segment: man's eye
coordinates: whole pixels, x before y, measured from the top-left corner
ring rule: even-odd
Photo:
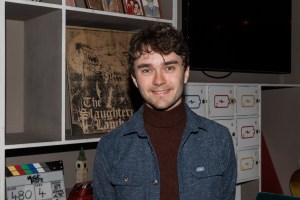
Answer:
[[[165,70],[166,68],[166,72],[167,71],[171,72],[175,70],[175,67],[173,66],[166,66]]]
[[[150,73],[152,71],[148,69],[142,69],[141,72],[144,73]]]

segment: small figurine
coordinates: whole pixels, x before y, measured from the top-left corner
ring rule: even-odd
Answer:
[[[87,181],[87,170],[88,172],[87,165],[87,161],[83,147],[81,147],[81,150],[80,150],[78,158],[76,162],[76,183],[86,183]]]

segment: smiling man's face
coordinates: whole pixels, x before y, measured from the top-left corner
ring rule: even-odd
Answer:
[[[161,110],[170,110],[178,105],[182,100],[182,96],[184,85],[187,81],[189,76],[189,67],[184,68],[182,58],[173,52],[167,55],[162,55],[158,53],[152,51],[149,53],[145,53],[141,55],[138,59],[134,61],[134,70],[135,76],[132,75],[132,79],[135,85],[139,90],[147,105],[154,109]]]

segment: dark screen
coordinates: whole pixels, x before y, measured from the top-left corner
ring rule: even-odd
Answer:
[[[190,58],[191,70],[221,71],[271,73],[291,73],[291,0],[219,0],[185,0],[183,3],[183,24],[182,29],[185,37],[189,45],[191,54]]]

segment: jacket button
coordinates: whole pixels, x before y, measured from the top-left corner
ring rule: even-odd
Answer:
[[[128,182],[129,178],[130,177],[125,176],[124,178],[123,176],[123,180],[126,182]]]
[[[156,180],[153,180],[152,184],[153,182],[153,185],[157,185],[158,184],[158,180],[154,179]]]

